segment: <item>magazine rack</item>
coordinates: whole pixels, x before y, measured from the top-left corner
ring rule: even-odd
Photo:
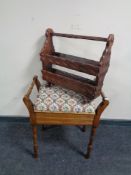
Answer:
[[[114,35],[112,34],[111,34],[106,38],[90,36],[75,35],[69,34],[56,33],[51,29],[47,29],[45,34],[46,38],[45,42],[40,54],[43,67],[42,70],[42,75],[43,79],[49,82],[49,84],[54,84],[59,85],[66,88],[71,89],[79,93],[81,93],[87,96],[89,100],[89,101],[94,99],[100,95],[102,88],[104,79],[109,67],[111,53],[111,49],[113,44],[114,39]],[[92,40],[97,41],[106,42],[106,45],[104,50],[100,59],[100,61],[96,61],[88,59],[56,52],[55,51],[53,43],[53,39],[52,39],[54,36],[78,39]],[[91,75],[95,76],[94,80],[85,79],[85,78],[68,73],[52,68],[52,64],[58,65],[67,68],[71,69]]]

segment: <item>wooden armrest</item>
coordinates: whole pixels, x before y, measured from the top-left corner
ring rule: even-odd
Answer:
[[[23,101],[27,108],[30,114],[30,119],[32,123],[34,119],[33,118],[34,114],[35,116],[34,112],[34,109],[33,104],[30,98],[29,98],[31,93],[34,86],[35,85],[36,85],[38,92],[41,85],[38,79],[38,76],[34,76],[33,80],[26,94],[24,95],[23,100]]]
[[[35,84],[35,82],[33,80],[25,96],[29,97]]]
[[[28,97],[29,97],[31,93],[34,86],[35,85],[36,85],[38,92],[41,85],[38,79],[38,76],[35,75],[33,78],[33,80],[26,94],[24,95]]]
[[[99,115],[97,114],[101,115],[101,114],[104,110],[109,104],[109,99],[105,96],[104,92],[101,92],[102,101],[101,102],[98,106],[96,110],[96,114]]]
[[[109,104],[109,100],[108,99],[104,94],[104,92],[101,92],[102,99],[102,103],[101,101],[100,103],[97,107],[95,113],[95,115],[93,123],[94,127],[98,127],[100,120],[101,115],[105,109]]]

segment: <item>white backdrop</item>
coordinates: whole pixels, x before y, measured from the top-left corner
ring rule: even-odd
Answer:
[[[104,90],[110,99],[110,105],[103,115],[102,118],[125,119],[131,119],[131,82],[130,78],[131,60],[131,1],[129,0],[91,0],[93,1],[85,0],[27,0],[0,0],[0,75],[0,115],[17,116],[15,115],[23,116],[27,115],[27,111],[22,101],[22,97],[26,90],[34,74],[41,76],[41,63],[39,59],[39,52],[43,44],[44,39],[43,35],[46,28],[50,27],[54,29],[54,31],[65,33],[71,33],[87,35],[93,35],[107,37],[109,33],[115,33],[115,42],[113,48],[110,68],[104,83]],[[88,55],[88,58],[99,56],[100,53],[99,48],[101,49],[101,45],[90,42],[83,43],[85,47],[81,44],[76,45],[77,43],[73,46],[71,41],[69,46],[65,41],[62,47],[56,39],[56,48],[65,51],[69,51],[71,47],[73,53],[79,54],[78,47],[82,55]]]

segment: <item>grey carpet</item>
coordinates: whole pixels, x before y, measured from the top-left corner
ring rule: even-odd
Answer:
[[[0,175],[131,175],[131,125],[113,125],[101,124],[97,131],[96,137],[95,137],[93,150],[91,156],[88,160],[84,159],[83,155],[86,151],[86,147],[88,138],[89,136],[90,126],[85,133],[81,132],[79,128],[74,126],[60,126],[47,129],[43,132],[39,126],[39,133],[38,131],[39,157],[37,161],[33,157],[32,132],[31,128],[28,122],[21,122],[20,120],[16,122],[1,121],[0,124]]]

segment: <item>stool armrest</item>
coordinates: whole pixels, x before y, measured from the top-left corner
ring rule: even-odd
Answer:
[[[105,109],[109,104],[109,100],[108,99],[105,95],[104,92],[101,92],[102,101],[100,103],[97,107],[95,113],[93,124],[94,127],[98,127],[100,120],[101,115]]]
[[[34,85],[36,85],[38,92],[41,85],[39,81],[37,76],[34,76],[33,80],[26,94],[24,95],[23,100],[24,104],[25,104],[28,110],[30,115],[30,119],[33,124],[35,114],[34,111],[34,107],[33,103],[30,98],[30,95],[33,89]]]
[[[41,85],[39,79],[38,81],[38,76],[34,76],[33,79],[33,80],[26,94],[27,97],[29,97],[31,93],[34,86],[35,85],[36,85],[38,92]]]

